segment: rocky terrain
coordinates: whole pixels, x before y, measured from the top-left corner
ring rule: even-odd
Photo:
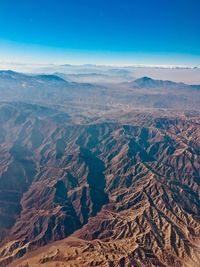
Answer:
[[[77,84],[52,75],[29,76],[10,72],[0,72],[0,93],[3,97],[0,106],[0,261],[0,266],[19,266],[23,267],[48,266],[102,266],[115,267],[171,266],[198,267],[200,259],[200,134],[199,93],[198,85],[194,88],[186,85],[163,81],[156,81],[143,78],[134,82],[120,83],[118,87],[92,84]],[[165,98],[165,109],[162,103]],[[91,94],[91,99],[86,98]]]

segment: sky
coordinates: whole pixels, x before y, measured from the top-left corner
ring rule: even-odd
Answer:
[[[163,65],[200,66],[200,0],[0,0],[0,62],[42,63],[63,64],[67,63],[74,64],[93,64],[128,65],[134,64]]]

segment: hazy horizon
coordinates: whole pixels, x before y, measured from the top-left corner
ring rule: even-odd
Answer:
[[[63,64],[38,64],[16,63],[6,63],[0,62],[0,70],[11,70],[19,72],[28,73],[33,73],[56,74],[65,75],[65,78],[80,82],[83,78],[83,82],[103,82],[107,81],[114,83],[131,81],[145,76],[149,77],[153,79],[162,80],[170,80],[176,82],[182,82],[188,84],[200,84],[200,68],[195,67],[181,66],[162,66],[136,65],[138,64],[132,65],[123,66],[117,65],[105,65],[85,64],[75,65],[67,63]],[[93,77],[94,74],[100,75],[104,74],[110,79],[102,79],[98,80],[97,77]],[[112,72],[113,69],[123,70],[121,74]],[[87,77],[83,77],[83,74],[88,74]],[[81,75],[78,80],[78,75]],[[122,73],[124,69],[126,72]],[[69,76],[73,74],[73,77]]]

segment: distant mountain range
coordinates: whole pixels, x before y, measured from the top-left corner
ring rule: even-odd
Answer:
[[[50,75],[45,74],[37,75],[29,75],[17,72],[15,72],[11,70],[3,70],[1,71],[0,72],[0,79],[3,80],[9,79],[10,80],[16,80],[14,81],[21,80],[33,81],[44,82],[42,81],[49,82],[58,82],[67,83],[67,81],[66,81],[60,77],[55,75],[49,74]]]
[[[52,83],[56,83],[62,85],[76,85],[81,83],[76,83],[65,78],[64,79],[62,73],[48,74],[33,75],[20,73],[10,70],[1,70],[0,73],[0,81],[4,80],[17,81],[25,81],[43,83],[43,82]],[[135,88],[144,88],[171,89],[200,89],[200,85],[191,85],[183,83],[179,83],[167,80],[156,80],[149,77],[142,77],[130,82],[125,83],[128,84]],[[96,73],[92,73],[93,77]],[[64,75],[64,77],[67,77],[67,75]]]
[[[186,89],[200,89],[200,85],[190,85],[183,83],[179,83],[171,81],[165,80],[155,80],[149,77],[144,77],[137,79],[129,84],[131,84],[131,86],[139,88],[156,88],[171,89],[175,89],[179,88]]]

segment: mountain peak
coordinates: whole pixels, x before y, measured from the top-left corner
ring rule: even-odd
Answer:
[[[158,81],[157,80],[153,80],[152,78],[145,76],[140,78],[139,78],[134,81],[134,85],[138,87],[145,87],[143,88],[150,87],[148,88],[154,87],[156,86]]]
[[[134,81],[153,81],[153,79],[147,76],[145,76],[140,78],[139,78]]]
[[[10,70],[0,70],[0,78],[13,80],[13,79],[15,80],[20,79],[26,77],[27,77],[27,75],[22,73],[17,72]]]
[[[15,75],[19,75],[19,73],[11,70],[0,70],[0,75],[3,76]]]
[[[189,88],[191,86],[183,83],[177,83],[172,81],[166,80],[159,80],[153,79],[149,77],[144,76],[144,77],[136,79],[133,83],[133,86],[139,88],[160,88],[171,89],[183,87],[185,88],[185,87]]]

